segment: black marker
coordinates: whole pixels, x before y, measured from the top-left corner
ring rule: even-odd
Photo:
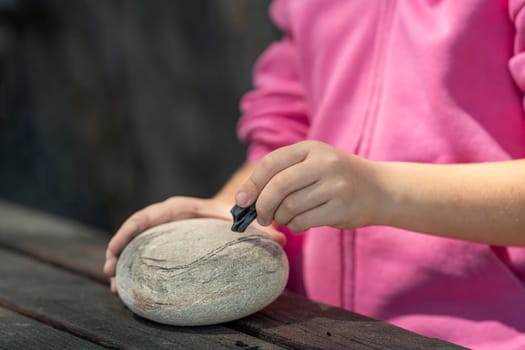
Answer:
[[[240,207],[236,205],[230,210],[234,220],[231,230],[237,232],[244,232],[251,222],[255,219],[257,215],[255,207],[255,203],[250,206],[245,208]]]

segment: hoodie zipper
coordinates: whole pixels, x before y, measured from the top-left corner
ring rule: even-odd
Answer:
[[[367,104],[369,108],[363,116],[358,141],[354,153],[368,158],[370,150],[370,140],[372,136],[375,125],[383,91],[382,80],[384,74],[386,62],[386,54],[389,47],[391,29],[396,5],[395,0],[378,0],[377,19],[375,28],[376,32],[373,45],[373,51],[371,74],[372,81],[370,85],[369,96]],[[341,250],[343,262],[343,267],[341,275],[341,296],[342,306],[347,309],[355,310],[356,306],[356,268],[357,262],[356,255],[357,253],[356,248],[358,236],[358,230],[341,231],[341,241],[342,247],[348,247]]]

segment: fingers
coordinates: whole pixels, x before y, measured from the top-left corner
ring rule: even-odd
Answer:
[[[196,217],[209,217],[229,220],[231,217],[229,210],[230,205],[219,201],[188,197],[171,197],[165,201],[151,205],[135,213],[126,220],[117,231],[109,243],[106,252],[106,261],[104,267],[104,273],[110,277],[114,276],[118,257],[126,245],[135,237],[151,227],[172,221]]]
[[[309,149],[302,144],[296,144],[291,146],[283,147],[274,151],[266,156],[258,163],[249,179],[245,183],[241,185],[235,197],[236,204],[242,207],[246,207],[254,203],[259,194],[269,181],[277,174],[285,169],[290,167],[295,164],[302,162],[306,157]]]
[[[116,280],[114,270],[116,265],[117,257],[113,256],[108,257],[108,253],[106,251],[106,262],[104,268],[104,273],[110,276],[110,289],[113,294],[119,294],[116,286]],[[282,246],[286,245],[286,236],[272,227],[263,227],[254,222],[254,226],[258,229],[268,234]],[[222,206],[221,205],[210,200],[210,205],[216,209]],[[222,216],[218,217],[216,213],[225,210],[220,210],[210,217],[216,216],[214,217],[219,218],[223,218]]]
[[[298,193],[302,193],[302,198],[312,190],[311,186],[317,182],[320,176],[319,169],[313,169],[310,165],[305,162],[301,162],[281,171],[268,181],[268,183],[260,193],[256,204],[258,222],[264,226],[269,225],[272,221],[279,206],[283,204],[284,199],[286,199],[285,206],[298,207],[299,207],[313,204],[307,202],[300,204],[295,202],[300,200]],[[302,191],[306,188],[310,189],[307,191]],[[280,224],[284,224],[280,221],[276,220]],[[321,203],[313,203],[317,205]],[[308,209],[304,207],[303,210]]]
[[[308,210],[294,217],[287,225],[290,230],[296,232],[301,232],[313,227],[326,226],[330,226],[334,219],[334,209],[331,202],[327,202],[319,206]]]
[[[110,289],[113,294],[118,294],[118,292],[116,286],[116,281],[115,277],[111,277],[113,278],[110,278]]]
[[[158,203],[149,206],[133,214],[124,222],[110,241],[106,253],[107,263],[112,261],[112,259],[117,257],[128,243],[137,235],[151,227],[171,221],[175,212],[170,206],[163,203]],[[105,269],[110,276],[114,274],[114,268],[110,263]],[[180,216],[184,216],[183,212]]]
[[[211,199],[203,199],[191,198],[195,201],[192,210],[192,217],[214,218],[218,219],[231,220],[232,216],[231,215],[230,210],[233,204],[231,203],[223,202],[219,200]]]
[[[105,263],[103,269],[104,274],[107,276],[114,276],[115,274],[116,265],[117,261],[117,256],[112,253],[111,253],[109,249],[107,249],[106,252],[106,258]]]
[[[327,185],[319,181],[311,185],[294,192],[285,197],[275,210],[274,219],[276,223],[286,226],[291,222],[293,218],[307,211],[320,206],[329,201],[333,196],[331,192],[326,190]]]
[[[227,220],[231,220],[231,216],[230,212],[231,204],[214,199],[204,199],[189,197],[172,197],[163,202],[151,205],[137,212],[124,222],[110,241],[106,253],[106,260],[104,266],[104,273],[110,277],[110,288],[113,293],[117,294],[115,275],[118,257],[126,245],[135,237],[144,231],[152,227],[175,220],[197,217],[207,217]],[[280,244],[284,246],[286,239],[284,235],[271,227],[265,227],[259,226],[258,228],[268,234]]]

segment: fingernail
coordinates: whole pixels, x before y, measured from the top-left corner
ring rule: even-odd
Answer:
[[[248,205],[248,196],[246,192],[238,192],[235,197],[236,202],[239,206],[244,207]]]

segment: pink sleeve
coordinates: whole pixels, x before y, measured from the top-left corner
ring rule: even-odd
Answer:
[[[514,55],[509,62],[509,68],[512,76],[515,82],[520,89],[522,93],[525,92],[525,0],[509,0],[509,6],[510,16],[515,26],[516,30],[514,44]],[[525,99],[522,106],[525,108]]]
[[[256,63],[254,71],[254,89],[246,94],[241,101],[241,115],[237,129],[240,140],[248,144],[248,161],[254,161],[259,159],[269,152],[277,148],[304,140],[309,126],[303,94],[303,89],[298,71],[296,49],[286,21],[286,15],[283,1],[279,0],[273,2],[270,8],[270,13],[273,20],[284,31],[284,37],[279,41],[272,44],[261,56]]]

